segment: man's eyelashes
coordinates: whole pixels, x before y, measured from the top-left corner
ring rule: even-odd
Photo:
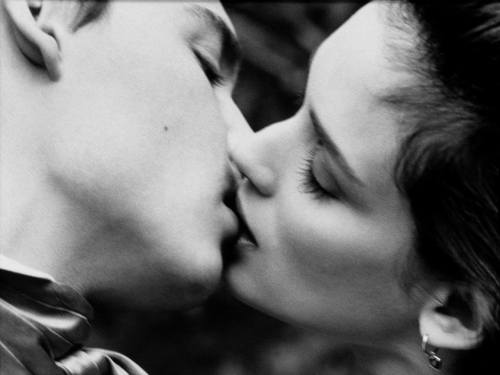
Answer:
[[[201,53],[195,50],[194,53],[203,71],[209,82],[213,86],[222,86],[224,83],[224,77],[218,70],[213,63],[209,62],[209,59],[207,58]]]

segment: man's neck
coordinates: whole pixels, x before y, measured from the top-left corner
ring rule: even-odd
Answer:
[[[79,205],[67,198],[54,187],[44,181],[37,183],[32,181],[28,189],[18,186],[19,197],[13,196],[2,196],[2,202],[10,202],[2,206],[1,225],[2,253],[7,256],[21,263],[49,274],[55,278],[81,291],[85,290],[85,273],[77,269],[79,262],[75,261],[82,256],[82,251],[92,232],[96,231],[97,223],[90,218]],[[8,189],[2,189],[2,193],[16,191],[12,186]]]

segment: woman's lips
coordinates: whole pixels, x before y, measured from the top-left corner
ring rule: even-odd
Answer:
[[[236,214],[239,220],[240,225],[238,243],[247,242],[254,246],[257,246],[257,242],[245,219],[245,217],[242,206],[239,196],[236,196]]]

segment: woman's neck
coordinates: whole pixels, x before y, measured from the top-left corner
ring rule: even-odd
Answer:
[[[351,368],[351,375],[419,375],[430,374],[429,367],[418,358],[419,353],[412,353],[403,351],[394,351],[380,350],[368,348],[356,348],[354,351],[352,367]]]

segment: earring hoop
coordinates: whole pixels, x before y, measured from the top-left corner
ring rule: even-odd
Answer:
[[[428,341],[429,341],[429,335],[425,334],[424,334],[422,338],[422,345],[421,343],[422,350],[427,356],[430,367],[434,369],[435,370],[440,371],[442,366],[442,360],[437,354],[439,348],[436,347],[432,348],[431,347]]]

